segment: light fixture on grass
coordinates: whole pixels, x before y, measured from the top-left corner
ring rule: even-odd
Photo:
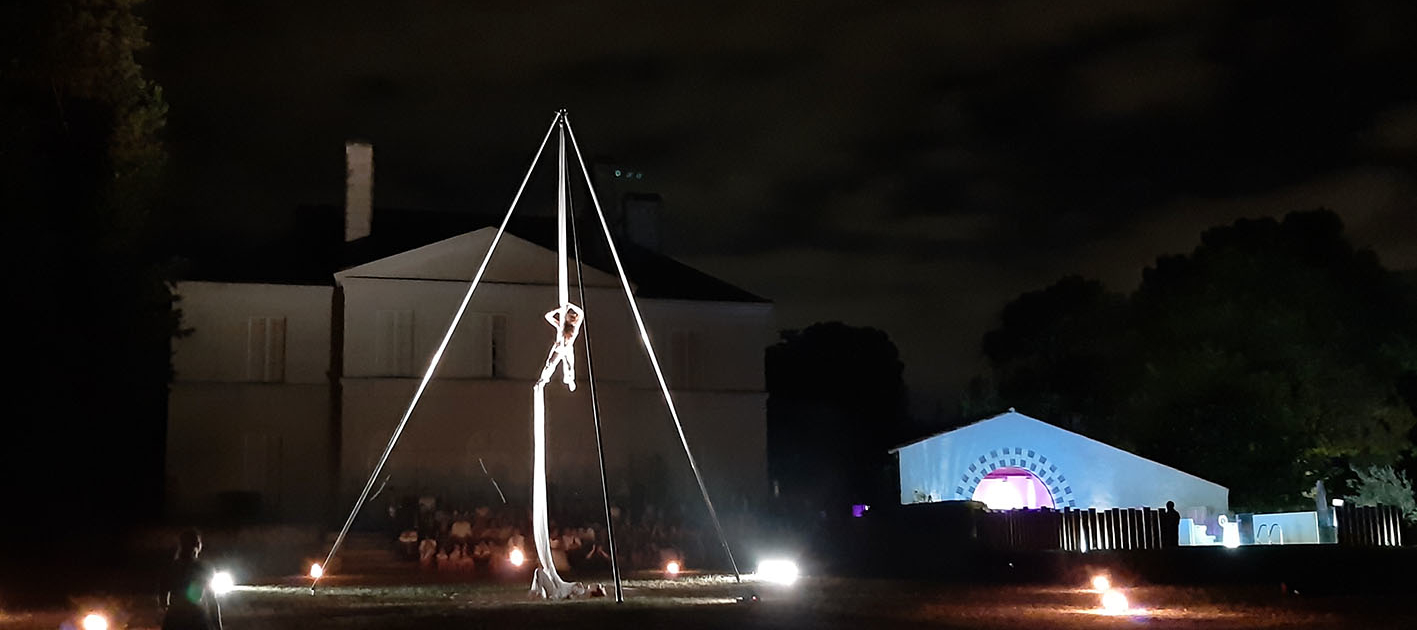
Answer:
[[[210,582],[210,586],[212,590],[218,597],[227,594],[235,588],[235,582],[232,574],[226,571],[218,571],[213,576]]]
[[[1094,576],[1091,580],[1092,589],[1100,593],[1105,592],[1111,588],[1111,582],[1109,577],[1104,574]]]
[[[762,561],[758,565],[756,574],[760,580],[785,585],[793,584],[799,576],[798,566],[790,560],[775,559]]]
[[[86,615],[81,621],[83,630],[108,630],[110,626],[109,622],[106,616],[97,612],[93,612]]]
[[[1129,608],[1129,604],[1127,598],[1121,591],[1114,589],[1109,589],[1103,593],[1101,600],[1102,610],[1104,614],[1113,615],[1118,615],[1126,613]]]

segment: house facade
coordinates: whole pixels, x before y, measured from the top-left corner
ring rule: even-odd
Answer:
[[[389,211],[362,222],[346,208],[343,223],[373,226],[344,235],[343,244],[299,249],[340,253],[341,259],[294,282],[261,281],[240,273],[195,273],[176,287],[189,335],[174,341],[175,378],[169,404],[167,463],[169,513],[184,516],[244,515],[286,521],[327,521],[353,504],[408,404],[497,229],[468,214],[422,221],[419,213]],[[555,234],[530,220],[505,234],[436,373],[378,481],[392,495],[436,496],[466,507],[499,500],[530,503],[532,390],[555,334],[542,315],[557,306]],[[695,457],[715,498],[754,497],[766,492],[766,424],[763,349],[774,340],[772,304],[643,247],[617,242]],[[603,251],[587,247],[584,257],[586,323],[577,361],[577,391],[548,386],[548,475],[554,501],[600,501],[589,373],[593,367],[611,493],[622,496],[648,484],[696,495],[689,467],[614,270]],[[572,301],[580,301],[572,267]],[[422,224],[438,226],[419,235]]]
[[[332,287],[252,283],[192,281],[179,283],[176,288],[189,336],[173,341],[175,377],[169,394],[166,454],[167,502],[171,512],[186,515],[259,512],[297,520],[317,519],[329,507],[330,471],[337,455],[331,448],[332,417],[336,405],[330,382]]]

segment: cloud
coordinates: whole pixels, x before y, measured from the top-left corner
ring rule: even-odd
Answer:
[[[1157,254],[1189,250],[1202,228],[1238,218],[1328,205],[1344,216],[1354,241],[1373,246],[1390,266],[1414,266],[1411,159],[1417,86],[1390,66],[1414,45],[1399,24],[1414,11],[1403,3],[1366,2],[1296,7],[1173,0],[819,3],[704,2],[394,3],[354,0],[335,11],[311,3],[194,1],[153,5],[149,67],[170,99],[175,195],[196,220],[251,236],[282,226],[299,203],[341,201],[344,139],[360,137],[375,143],[377,204],[450,209],[504,207],[554,109],[569,107],[586,157],[611,156],[646,173],[644,188],[661,194],[673,253],[774,300],[786,326],[833,318],[885,328],[904,347],[914,390],[946,396],[977,363],[977,341],[1007,299],[1078,271],[1125,287]]]
[[[1108,50],[1079,65],[1075,70],[1077,108],[1082,114],[1101,117],[1165,115],[1174,116],[1202,112],[1213,105],[1226,79],[1225,67],[1204,58],[1203,44],[1197,33],[1189,32]]]
[[[1210,227],[1231,223],[1240,218],[1281,217],[1291,211],[1324,208],[1335,211],[1343,220],[1349,240],[1357,246],[1372,248],[1389,269],[1417,269],[1417,177],[1411,171],[1387,168],[1358,168],[1297,185],[1234,198],[1181,198],[1144,213],[1147,219],[1133,223],[1127,229],[1082,246],[1072,264],[1077,273],[1102,279],[1114,290],[1131,291],[1141,279],[1141,269],[1152,264],[1158,256],[1189,253],[1198,244],[1201,232]]]
[[[1417,153],[1417,102],[1409,102],[1395,106],[1381,114],[1367,135],[1370,147],[1381,154],[1410,159]]]

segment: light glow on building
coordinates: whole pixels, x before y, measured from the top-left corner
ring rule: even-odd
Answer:
[[[973,500],[982,502],[992,510],[1054,508],[1054,501],[1043,481],[1028,471],[1020,468],[1005,467],[996,469],[981,480],[973,495]]]

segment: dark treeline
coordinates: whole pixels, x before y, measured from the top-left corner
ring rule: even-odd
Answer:
[[[5,486],[3,519],[4,569],[21,568],[31,560],[54,568],[81,556],[89,567],[110,558],[127,524],[160,516],[166,389],[170,373],[169,341],[178,325],[159,252],[162,180],[165,152],[158,136],[167,115],[160,88],[145,78],[136,54],[145,46],[144,27],[134,10],[135,0],[72,2],[22,1],[0,9],[2,63],[0,73],[0,206],[5,210],[10,276],[10,395],[4,416],[3,463]]]
[[[1291,213],[1282,219],[1245,220],[1207,230],[1192,253],[1159,258],[1130,296],[1111,291],[1098,282],[1074,276],[1017,298],[1003,309],[999,325],[982,342],[989,370],[974,381],[962,407],[964,420],[977,419],[1012,406],[1031,415],[1228,486],[1236,509],[1274,509],[1312,505],[1304,495],[1320,479],[1331,489],[1344,490],[1353,465],[1413,465],[1414,411],[1417,407],[1417,294],[1411,277],[1385,270],[1372,252],[1351,246],[1335,213],[1321,210]]]
[[[769,470],[780,498],[793,513],[815,515],[825,510],[831,517],[844,519],[851,504],[882,500],[882,488],[898,482],[888,477],[889,449],[907,437],[907,393],[903,378],[904,367],[894,343],[880,330],[833,322],[815,324],[805,329],[784,331],[780,342],[766,350],[766,369]]]
[[[1131,295],[1112,291],[1099,282],[1071,275],[1044,289],[1023,294],[1002,309],[998,326],[982,339],[988,370],[973,380],[952,425],[977,421],[1010,408],[1228,486],[1236,509],[1287,509],[1313,505],[1307,494],[1320,479],[1337,497],[1349,493],[1355,467],[1394,465],[1411,479],[1417,472],[1417,274],[1386,271],[1372,252],[1351,246],[1335,213],[1320,210],[1290,213],[1286,218],[1245,220],[1207,230],[1192,253],[1158,258]],[[788,332],[766,353],[770,473],[785,503],[807,514],[843,517],[851,503],[896,502],[889,448],[951,426],[949,421],[914,422],[907,415],[903,368],[895,346],[883,331],[827,322]]]

